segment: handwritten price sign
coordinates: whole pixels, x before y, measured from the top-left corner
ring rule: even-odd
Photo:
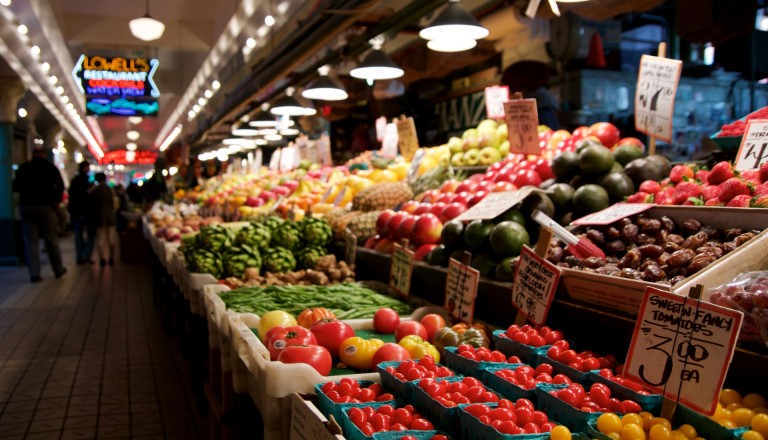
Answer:
[[[408,297],[411,283],[414,259],[414,252],[398,244],[395,244],[391,263],[390,278],[389,285],[403,297]]]
[[[510,144],[510,152],[515,153],[539,155],[542,154],[539,147],[538,130],[538,116],[536,103],[536,99],[520,99],[507,101],[503,104],[505,113],[504,118],[508,128],[508,137]]]
[[[584,225],[609,225],[619,220],[645,211],[649,209],[653,206],[652,204],[630,203],[618,203],[603,210],[586,216],[571,222],[571,224],[579,226]]]
[[[411,160],[416,152],[419,148],[418,140],[414,121],[412,117],[404,118],[397,121],[397,126],[400,154],[407,160]]]
[[[637,130],[646,134],[668,142],[672,142],[672,125],[674,110],[674,103],[682,67],[682,61],[647,55],[643,55],[641,59],[635,98],[635,126]]]
[[[446,283],[445,302],[444,306],[454,319],[464,322],[473,323],[475,301],[477,294],[479,279],[479,271],[454,259],[450,259],[448,269],[448,273]]]
[[[768,120],[752,120],[748,122],[735,163],[735,169],[742,171],[754,169],[758,169],[760,165],[768,161]]]
[[[674,401],[678,401],[691,408],[709,415],[714,414],[724,379],[733,355],[743,316],[740,312],[709,303],[648,287],[645,292],[626,361],[624,371],[625,375],[646,384],[655,391]]]
[[[504,118],[505,113],[504,108],[504,103],[508,101],[510,97],[509,86],[492,86],[485,88],[486,117],[490,119],[499,119]]]
[[[560,275],[560,271],[554,264],[539,256],[528,246],[524,246],[522,250],[514,278],[512,299],[515,306],[519,311],[526,315],[527,319],[538,325],[543,324],[545,321],[557,288]]]
[[[345,235],[345,260],[349,266],[355,265],[357,244],[357,239],[356,235],[352,233],[348,228]]]
[[[532,193],[535,188],[531,187],[525,187],[519,190],[498,192],[488,194],[484,199],[466,211],[459,215],[456,219],[462,221],[481,219],[493,219],[519,203]]]

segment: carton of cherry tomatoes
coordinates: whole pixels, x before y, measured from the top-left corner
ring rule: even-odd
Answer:
[[[383,362],[377,365],[383,386],[397,397],[406,401],[412,401],[413,395],[413,389],[417,381],[424,378],[449,377],[455,376],[455,372],[445,366],[434,362],[430,356],[425,356],[417,361],[412,360]]]
[[[344,409],[353,406],[366,406],[373,402],[382,402],[392,404],[396,403],[393,395],[386,390],[381,384],[372,381],[360,380],[360,381],[349,378],[344,378],[337,382],[328,382],[315,385],[315,392],[318,397],[318,409],[327,417],[333,416],[337,421],[341,421],[341,415]]]
[[[454,371],[458,374],[462,375],[475,377],[483,381],[484,371],[485,367],[500,366],[518,365],[522,364],[520,358],[514,355],[509,357],[499,350],[491,350],[486,347],[475,348],[469,345],[461,345],[457,347],[445,347],[445,360],[446,366]]]
[[[574,381],[586,385],[590,383],[590,377],[589,373],[594,370],[598,370],[607,368],[612,369],[616,367],[617,362],[614,355],[600,356],[590,350],[575,351],[567,340],[561,340],[556,342],[545,351],[539,353],[539,359],[537,364],[544,363],[548,363],[552,365],[556,374],[563,374],[569,377]]]
[[[535,391],[536,384],[541,383],[560,385],[564,387],[573,382],[570,378],[562,374],[556,375],[551,364],[540,364],[535,367],[524,364],[496,364],[496,365],[484,367],[483,382],[506,398],[515,401],[522,398],[528,399],[537,404],[537,399]]]
[[[518,326],[513,324],[506,330],[497,330],[493,332],[493,339],[495,347],[508,356],[518,356],[522,362],[532,366],[536,366],[538,361],[538,356],[542,351],[546,351],[553,343],[563,339],[563,333],[558,330],[554,330],[547,326],[543,326],[539,328],[535,328],[528,325]]]
[[[463,405],[459,411],[461,430],[461,439],[466,440],[540,440],[550,439],[550,431],[557,426],[544,411],[538,410],[530,400],[519,399],[515,402],[502,398],[499,402],[491,403]]]
[[[622,394],[628,398],[637,402],[654,414],[658,413],[663,403],[663,396],[651,392],[643,387],[640,383],[624,377],[620,374],[615,374],[611,369],[603,369],[601,370],[594,370],[590,372],[589,379],[591,383],[601,383],[605,384],[612,390],[621,390]]]
[[[428,432],[430,438],[440,434],[435,430],[435,425],[412,405],[396,402],[395,404],[383,403],[374,403],[366,405],[345,408],[342,413],[342,427],[345,437],[350,440],[365,440],[375,438],[399,438],[410,435],[415,436],[420,436]],[[388,434],[393,431],[397,434]]]

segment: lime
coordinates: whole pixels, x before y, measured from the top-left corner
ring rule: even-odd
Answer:
[[[447,248],[454,248],[463,244],[463,237],[464,225],[462,221],[458,220],[451,220],[443,225],[441,236],[442,243]]]
[[[464,241],[468,248],[472,250],[478,250],[488,246],[489,238],[494,226],[494,222],[487,220],[474,220],[467,225],[464,232]]]
[[[616,202],[622,201],[627,197],[635,193],[635,187],[631,179],[626,174],[622,173],[612,172],[602,177],[599,182],[599,185],[605,189],[608,193],[611,201]]]
[[[471,267],[477,269],[480,273],[481,276],[488,277],[493,276],[497,263],[491,255],[487,253],[479,253],[474,255],[471,261]]]
[[[559,180],[567,180],[579,172],[579,156],[576,152],[567,151],[559,154],[552,159],[551,166],[552,171]]]
[[[641,158],[630,161],[624,168],[624,173],[629,176],[635,185],[638,186],[643,182],[647,180],[660,181],[667,175],[663,171],[663,166],[658,162],[649,158]]]
[[[647,159],[652,162],[658,164],[661,168],[663,176],[669,176],[672,166],[672,165],[669,159],[662,155],[656,154],[658,155],[648,156]]]
[[[500,261],[497,265],[495,269],[495,279],[503,281],[512,281],[514,277],[515,268],[516,266],[514,262],[516,257],[507,257]]]
[[[549,197],[555,205],[557,207],[561,207],[567,205],[571,200],[573,196],[575,190],[572,186],[566,183],[556,183],[549,188],[550,193]]]
[[[603,210],[609,206],[609,195],[607,191],[599,185],[592,184],[588,184],[582,186],[575,191],[573,199],[573,205],[581,214],[587,214]]]
[[[534,211],[538,209],[550,217],[554,216],[555,208],[553,201],[546,195],[538,192],[533,192],[524,199],[520,207],[520,211],[527,217],[531,216]]]
[[[617,146],[613,153],[614,159],[623,166],[635,159],[643,157],[643,150],[638,147],[639,146],[628,144]]]
[[[519,210],[514,208],[510,208],[502,214],[495,218],[494,221],[497,223],[505,221],[512,221],[520,224],[525,226],[525,217]]]
[[[583,173],[594,175],[602,175],[608,173],[612,168],[615,162],[612,152],[607,148],[600,145],[595,145],[593,144],[583,148],[579,154],[579,166]]]
[[[583,140],[577,144],[576,152],[579,153],[583,150],[588,147],[594,146],[605,147],[600,141],[595,139],[589,138]]]
[[[428,264],[436,266],[446,266],[448,261],[448,254],[446,248],[443,244],[440,244],[431,251],[425,258],[425,260]]]
[[[516,256],[520,254],[523,245],[530,245],[530,240],[529,235],[524,226],[512,221],[505,221],[496,225],[493,229],[490,235],[490,245],[495,255],[502,257]]]

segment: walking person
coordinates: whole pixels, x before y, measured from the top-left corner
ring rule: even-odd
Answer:
[[[31,160],[23,164],[18,168],[13,184],[13,191],[19,193],[19,209],[21,218],[26,261],[28,268],[31,282],[38,282],[42,280],[41,273],[39,239],[44,239],[47,254],[56,278],[63,276],[67,270],[63,265],[58,239],[58,223],[57,208],[62,199],[64,188],[64,183],[58,169],[46,159],[46,151],[41,148],[33,150],[33,156]]]
[[[92,186],[88,175],[90,167],[88,162],[84,161],[79,163],[78,168],[79,172],[72,180],[68,191],[69,197],[69,202],[68,206],[74,231],[77,262],[78,265],[87,264],[94,264],[91,259],[95,241],[95,228],[89,215],[88,196],[88,191]]]
[[[91,218],[96,229],[96,245],[98,252],[101,266],[110,265],[114,265],[114,256],[116,240],[116,225],[117,221],[116,212],[118,205],[116,194],[106,183],[106,175],[103,173],[98,173],[95,177],[96,185],[88,191],[90,207],[91,207]]]

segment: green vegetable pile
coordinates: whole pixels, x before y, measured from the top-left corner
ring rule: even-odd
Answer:
[[[281,310],[296,316],[306,308],[323,307],[330,309],[340,319],[372,318],[375,312],[382,307],[388,307],[393,309],[401,315],[408,315],[411,307],[399,300],[382,294],[356,283],[342,283],[325,286],[313,285],[245,287],[219,294],[229,310],[242,313],[253,313],[259,315],[275,310]]]

